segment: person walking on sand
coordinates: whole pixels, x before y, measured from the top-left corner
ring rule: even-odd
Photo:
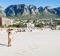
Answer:
[[[12,34],[11,31],[12,29],[9,28],[8,31],[8,47],[12,46],[11,45]]]

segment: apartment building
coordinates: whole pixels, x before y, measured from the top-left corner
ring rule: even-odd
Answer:
[[[0,26],[3,26],[1,25],[5,26],[12,25],[13,24],[13,20],[11,19],[0,17]]]

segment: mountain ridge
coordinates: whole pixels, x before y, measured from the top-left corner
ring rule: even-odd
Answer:
[[[1,9],[1,6],[0,9],[0,13],[1,11],[4,12],[2,13],[1,12],[0,14],[3,14],[4,16],[9,17],[16,17],[25,16],[32,15],[30,16],[34,16],[38,15],[36,16],[40,15],[40,18],[45,16],[46,17],[59,17],[60,19],[60,7],[55,8],[51,8],[51,6],[47,6],[43,7],[41,6],[37,8],[35,5],[29,5],[29,6],[25,4],[20,4],[16,5],[12,5],[8,6],[5,10],[3,9]],[[6,13],[4,14],[3,13]],[[29,18],[29,17],[28,16],[28,18]],[[34,17],[32,17],[32,18],[33,18]]]

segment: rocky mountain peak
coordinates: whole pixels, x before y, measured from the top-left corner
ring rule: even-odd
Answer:
[[[60,7],[55,8],[51,8],[51,6],[47,6],[43,7],[41,5],[38,9],[37,7],[33,5],[28,5],[30,6],[23,4],[20,4],[16,5],[12,5],[8,6],[4,11],[3,7],[0,6],[0,15],[9,16],[11,17],[19,15],[37,15],[35,14],[40,15],[46,15],[44,14],[50,15],[50,14],[54,15],[58,15],[59,17],[60,13]]]

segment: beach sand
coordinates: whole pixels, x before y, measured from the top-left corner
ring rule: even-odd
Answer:
[[[0,31],[0,56],[60,56],[60,30],[41,30],[39,31],[25,32],[17,32],[17,33],[13,31],[12,32],[13,37],[12,42],[12,46],[11,47],[7,47],[8,37],[7,36],[7,32],[5,31]]]

